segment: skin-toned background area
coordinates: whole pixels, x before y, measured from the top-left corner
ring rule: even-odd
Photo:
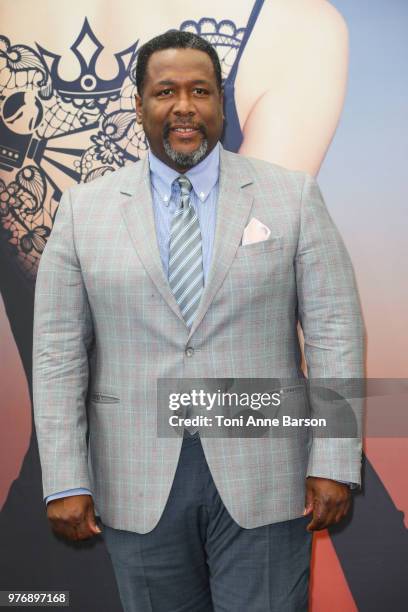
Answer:
[[[253,3],[195,2],[192,8],[187,1],[137,3],[121,0],[112,15],[112,3],[102,0],[77,3],[18,0],[3,0],[0,9],[0,41],[0,134],[0,149],[14,134],[14,146],[23,156],[22,164],[0,169],[0,205],[14,206],[16,197],[23,201],[14,216],[0,216],[0,365],[0,541],[0,588],[70,588],[73,610],[121,610],[111,569],[103,544],[67,545],[51,535],[46,519],[35,440],[32,436],[31,371],[32,298],[36,268],[63,190],[75,182],[87,181],[146,155],[146,141],[135,122],[134,85],[130,76],[132,56],[143,42],[171,27],[187,27],[220,44],[216,47],[222,61],[223,79],[227,78],[239,48]],[[406,280],[407,243],[406,238],[406,78],[408,9],[402,1],[328,2],[311,0],[266,0],[241,59],[235,83],[235,102],[243,136],[240,152],[317,175],[326,203],[353,259],[367,331],[367,377],[407,378],[406,366],[408,286]],[[314,535],[311,589],[312,612],[405,609],[408,592],[406,577],[408,558],[408,493],[404,468],[408,459],[407,431],[398,436],[365,438],[364,492],[356,496],[353,513],[342,525]],[[101,49],[96,68],[98,79],[113,80],[119,93],[106,104],[101,95],[97,105],[87,104],[79,95],[68,98],[57,90],[80,76],[81,66],[70,49],[83,28],[85,16]],[[13,48],[21,44],[37,55],[24,55],[29,69],[13,70]],[[392,397],[381,400],[385,425],[392,419]],[[89,36],[80,47],[83,58],[92,58],[93,48]],[[5,99],[18,91],[28,94],[22,99],[14,98],[6,108]],[[62,58],[52,79],[53,54]],[[114,55],[130,49],[119,65]],[[17,174],[28,166],[32,174]],[[29,152],[34,138],[40,144]],[[31,95],[42,89],[43,97]]]

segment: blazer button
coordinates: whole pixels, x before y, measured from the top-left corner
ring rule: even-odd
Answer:
[[[188,357],[191,357],[194,353],[194,349],[191,347],[187,347],[185,351],[185,355]]]

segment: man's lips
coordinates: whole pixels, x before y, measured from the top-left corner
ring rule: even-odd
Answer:
[[[175,132],[179,134],[193,134],[201,130],[198,129],[198,128],[190,126],[174,126],[170,128],[170,131]]]
[[[172,126],[169,130],[174,136],[178,141],[182,141],[189,142],[193,139],[195,140],[198,134],[202,134],[202,130],[200,128],[192,126],[179,126],[175,125],[177,126]]]

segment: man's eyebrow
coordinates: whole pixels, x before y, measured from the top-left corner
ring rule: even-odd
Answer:
[[[175,81],[165,79],[167,80],[161,80],[154,84],[154,86],[168,86],[175,85],[178,83]],[[202,84],[209,85],[209,81],[205,79],[194,79],[189,82],[192,84]]]
[[[175,84],[174,81],[170,80],[162,80],[155,83],[155,86],[174,85]]]

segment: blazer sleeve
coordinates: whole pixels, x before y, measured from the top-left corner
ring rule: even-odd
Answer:
[[[364,328],[356,283],[350,258],[337,229],[329,215],[317,182],[313,177],[306,174],[302,191],[300,210],[300,227],[298,245],[295,261],[299,319],[304,333],[304,349],[311,389],[315,381],[334,390],[362,385],[364,373]],[[316,476],[360,484],[361,478],[363,401],[361,397],[351,403],[352,416],[355,427],[348,430],[355,432],[336,437],[313,436],[311,440],[307,476]],[[351,417],[346,411],[351,408],[349,402],[343,402],[344,414],[332,402],[322,401],[318,394],[310,393],[310,405],[311,417],[325,417],[345,421]],[[338,421],[337,428],[341,429],[342,423]]]
[[[52,231],[41,257],[35,287],[33,343],[33,392],[34,418],[41,462],[44,498],[58,491],[82,487],[91,489],[87,465],[87,427],[86,399],[89,373],[88,352],[93,340],[92,318],[74,242],[73,214],[71,200],[71,190],[67,190],[61,199]]]

